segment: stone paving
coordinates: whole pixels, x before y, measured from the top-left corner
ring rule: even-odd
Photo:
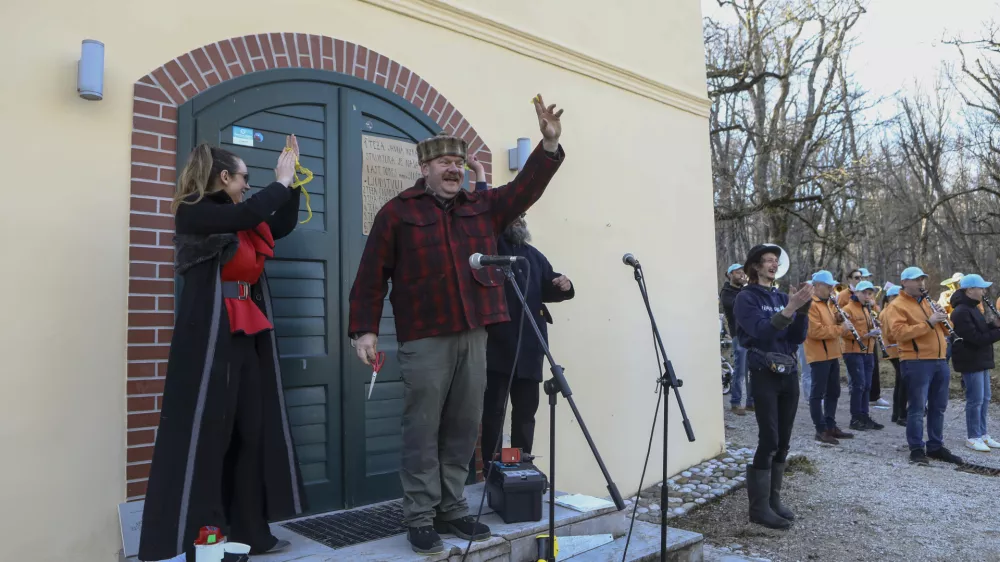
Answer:
[[[637,519],[653,523],[659,524],[661,515],[665,511],[668,520],[683,516],[691,510],[723,496],[744,486],[747,463],[752,461],[754,450],[745,448],[737,449],[728,449],[728,443],[726,452],[714,458],[689,468],[667,480],[669,491],[665,507],[660,499],[660,482],[643,490],[638,498],[633,497],[628,500],[630,508],[634,506],[634,502],[638,499]]]

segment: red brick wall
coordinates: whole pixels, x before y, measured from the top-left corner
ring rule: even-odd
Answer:
[[[174,299],[172,234],[174,226],[169,207],[177,176],[177,106],[210,87],[251,72],[290,67],[314,68],[351,75],[379,85],[406,99],[436,121],[446,131],[463,137],[486,168],[487,180],[491,183],[491,151],[460,112],[439,92],[410,69],[365,47],[322,36],[292,33],[272,33],[231,38],[201,47],[170,61],[138,81],[134,87],[134,108],[131,153],[131,172],[127,374],[127,499],[141,499],[145,492],[160,408],[173,321]]]

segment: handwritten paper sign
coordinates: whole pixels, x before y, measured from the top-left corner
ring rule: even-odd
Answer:
[[[375,216],[386,203],[401,192],[413,186],[417,179],[421,177],[415,143],[371,135],[362,134],[362,194],[363,234],[367,236],[370,232]]]
[[[142,524],[142,520],[144,501],[138,501],[136,502],[126,502],[122,503],[118,506],[123,546],[124,556],[129,557],[137,555],[139,544],[139,538]]]

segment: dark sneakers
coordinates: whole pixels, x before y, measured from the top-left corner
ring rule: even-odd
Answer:
[[[420,527],[409,527],[407,533],[410,544],[413,551],[422,554],[429,554],[442,552],[444,550],[443,543],[433,526],[427,525]]]
[[[963,464],[963,460],[959,457],[950,452],[947,448],[943,447],[939,449],[927,452],[927,457],[945,462],[956,464]]]
[[[849,425],[849,428],[856,431],[865,431],[869,429],[866,421],[862,418],[853,418]]]
[[[848,433],[843,431],[838,427],[835,426],[830,432],[831,436],[837,439],[850,439],[854,437],[854,434]]]
[[[929,465],[929,461],[927,456],[922,448],[920,449],[915,449],[911,450],[910,455],[910,462],[915,464],[924,465]]]
[[[866,415],[864,421],[868,429],[880,430],[884,429],[884,425],[878,423],[873,420],[870,415]]]
[[[470,515],[456,519],[447,521],[434,520],[434,530],[440,533],[450,533],[467,540],[484,541],[491,537],[491,532],[489,527],[480,523],[476,523],[475,517]]]

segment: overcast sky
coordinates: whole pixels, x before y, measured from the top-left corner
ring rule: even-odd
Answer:
[[[914,79],[922,83],[932,84],[942,62],[959,60],[954,46],[942,44],[942,39],[957,35],[967,37],[976,33],[984,27],[984,22],[994,19],[1000,22],[1000,0],[866,0],[867,13],[862,16],[856,28],[857,44],[853,50],[849,68],[863,87],[875,95],[889,96],[899,90],[912,91]],[[720,9],[716,0],[702,0],[703,16],[718,14]]]

